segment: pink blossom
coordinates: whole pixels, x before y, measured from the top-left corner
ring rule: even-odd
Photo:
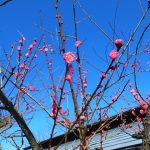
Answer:
[[[85,119],[85,116],[83,115],[81,116],[80,117],[80,121],[83,123]]]
[[[137,93],[134,89],[130,89],[130,91],[133,95],[134,96],[138,95],[138,91]]]
[[[137,67],[137,64],[132,64],[131,67],[133,69]]]
[[[128,64],[127,60],[124,64],[124,66],[125,68]]]
[[[49,62],[49,63],[51,66],[53,62],[52,57]]]
[[[40,51],[43,52],[47,52],[48,50],[48,49],[47,45],[44,45],[41,49],[40,47]]]
[[[29,67],[25,66],[24,70],[25,69],[27,72],[29,69]]]
[[[87,85],[87,81],[85,79],[83,82],[83,85],[86,89]]]
[[[34,39],[33,46],[35,47],[37,43],[37,41],[38,40]]]
[[[26,53],[25,52],[25,56],[27,56],[27,57],[33,52],[29,51]]]
[[[75,44],[76,47],[78,47],[83,43],[80,41],[76,41]]]
[[[71,84],[72,80],[72,75],[74,71],[73,66],[72,68],[72,64],[69,64],[68,69],[67,75],[66,76],[66,80],[68,80]]]
[[[106,74],[102,74],[101,76],[101,80],[102,79],[106,78]]]
[[[135,109],[133,107],[132,111],[132,115],[135,116],[136,116]]]
[[[52,102],[52,117],[55,117],[57,113],[57,106],[55,102]]]
[[[113,60],[117,58],[119,54],[117,50],[112,50],[109,55],[112,60],[113,58]]]
[[[52,53],[54,51],[52,45],[49,45],[49,48]]]
[[[148,104],[143,102],[141,102],[140,105],[140,107],[146,110],[147,110],[148,106]]]
[[[33,43],[32,45],[31,43],[28,48],[28,50],[32,50],[34,47]]]
[[[140,114],[145,114],[145,111],[141,109],[140,112]]]
[[[49,51],[48,50],[48,49],[45,45],[43,48],[44,53],[45,52]]]
[[[68,74],[72,75],[74,71],[72,64],[69,64],[68,69]]]
[[[66,111],[62,110],[59,110],[59,113],[62,115],[66,114]]]
[[[15,75],[15,77],[23,76],[22,75],[22,73],[18,72],[17,71],[14,75]]]
[[[140,101],[140,97],[137,93],[135,96],[135,99],[138,103]]]
[[[69,81],[71,84],[72,82],[72,75],[68,74],[67,73],[66,80]]]
[[[23,40],[21,40],[23,39],[19,40],[19,44],[22,45],[23,44]]]
[[[142,122],[141,117],[140,119],[137,115],[136,119],[138,122]]]
[[[37,54],[36,54],[32,57],[37,58]]]
[[[18,46],[17,49],[19,52],[21,50],[21,46]]]
[[[129,84],[130,88],[132,85],[131,81]]]
[[[36,89],[32,86],[29,86],[28,89],[30,91],[34,91]]]
[[[25,41],[26,40],[24,36],[22,36],[22,41]]]
[[[124,43],[122,39],[116,39],[115,42],[114,42],[117,48],[121,48]]]
[[[71,52],[66,52],[65,54],[64,52],[63,58],[65,59],[66,63],[70,63],[74,61],[75,59],[75,55]]]
[[[23,64],[20,64],[19,68],[23,69],[27,67],[26,66],[23,62]]]

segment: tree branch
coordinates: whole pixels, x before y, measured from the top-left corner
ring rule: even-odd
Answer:
[[[25,121],[21,115],[19,113],[14,107],[11,101],[8,100],[8,99],[2,91],[0,89],[0,97],[1,101],[9,112],[14,118],[23,132],[27,138],[27,139],[31,146],[33,150],[39,150],[39,146],[35,138],[30,130],[27,125]]]
[[[5,0],[5,1],[0,3],[0,7],[3,6],[12,1],[13,0]]]

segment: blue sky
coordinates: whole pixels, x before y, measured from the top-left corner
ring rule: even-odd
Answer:
[[[0,46],[6,49],[7,52],[10,53],[10,47],[14,41],[18,41],[20,38],[20,32],[26,37],[26,45],[28,45],[32,42],[34,38],[40,39],[41,35],[41,31],[35,24],[39,26],[42,25],[46,29],[56,34],[57,24],[55,6],[54,1],[50,0],[14,0],[7,5],[0,8],[0,16],[1,20],[0,25]],[[147,0],[141,0],[141,4],[138,0],[96,0],[79,0],[82,6],[95,21],[113,40],[117,38],[122,38],[126,43],[133,30],[137,24],[143,12],[147,7]],[[104,58],[105,60],[110,59],[104,53],[109,53],[110,49],[114,48],[114,45],[104,35],[85,15],[79,6],[77,4],[77,8],[78,34],[80,40],[85,41],[81,47],[81,55],[89,61],[83,65],[84,69],[88,69],[89,71],[88,79],[89,79],[88,85],[90,85],[88,89],[89,92],[93,90],[95,85],[98,83],[101,72],[94,69],[92,65],[101,70],[104,70],[107,65],[106,63],[99,59],[99,56]],[[63,33],[69,35],[73,35],[74,33],[73,29],[72,8],[72,0],[60,0],[60,10],[64,24],[63,27]],[[49,132],[45,133],[45,128],[48,130],[51,121],[46,118],[42,112],[37,113],[34,121],[30,126],[35,134],[39,139],[43,139],[48,136]],[[150,18],[150,14],[148,14],[136,35],[133,43],[129,48],[135,50],[136,39],[138,41],[138,35],[149,22]],[[147,82],[148,74],[143,74],[139,76],[139,82],[141,85],[141,78],[144,76],[142,80],[145,84],[142,88],[141,92],[146,91],[150,91],[149,89],[150,81]],[[54,38],[47,33],[45,33],[46,37],[47,37],[46,42],[53,45],[55,50],[58,50],[57,39],[58,38]],[[75,52],[74,40],[69,38],[66,44],[66,49]],[[59,69],[61,61],[59,61],[54,63],[56,71],[61,72],[57,67],[57,65]],[[4,150],[10,148],[10,144],[3,142]],[[148,41],[150,33],[150,29],[146,35],[143,40]],[[43,66],[42,57],[39,53],[40,66]],[[149,61],[149,56],[145,55],[142,59]],[[33,82],[36,86],[37,81]],[[55,79],[57,81],[58,74]],[[14,64],[16,63],[14,58]],[[45,73],[43,68],[43,73]],[[32,79],[35,77],[33,75]],[[2,62],[5,64],[5,61]]]

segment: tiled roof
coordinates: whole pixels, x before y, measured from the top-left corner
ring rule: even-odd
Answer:
[[[134,119],[135,121],[135,116],[132,115],[131,110],[128,110],[121,115],[123,116],[117,117],[119,118],[113,121],[112,121],[116,116],[111,117],[109,120],[106,121],[110,122],[110,128],[104,135],[104,141],[102,146],[104,150],[111,150],[124,147],[140,144],[142,143],[142,140],[140,139],[136,139],[130,136],[136,133],[135,132],[133,129],[135,129],[138,127],[139,127],[143,128],[141,124],[136,122],[133,122]],[[52,147],[56,146],[64,137],[65,136],[66,136],[65,140],[62,141],[62,143],[58,149],[59,150],[73,150],[73,148],[78,146],[79,144],[80,143],[78,134],[77,129],[73,129],[71,132],[66,135],[67,134],[60,135],[52,139],[52,144],[51,142]],[[98,133],[96,134],[95,134],[89,144],[91,150],[94,150],[94,148],[99,147],[100,147],[100,134]],[[92,132],[97,130],[99,128],[100,124],[100,122],[95,122],[95,123],[87,125],[88,129],[87,136],[90,136]],[[131,128],[126,129],[125,127],[117,127],[122,123],[122,119],[125,118],[127,124],[132,124],[133,127]],[[41,142],[40,143],[45,150],[48,147],[49,141],[50,140],[46,140]],[[136,108],[136,114],[139,114],[140,116],[139,109],[140,108]],[[31,148],[29,147],[28,147],[23,150],[28,150]],[[105,121],[105,120],[101,122],[101,123]],[[143,116],[142,116],[140,117],[145,117]],[[77,147],[76,150],[78,149]]]

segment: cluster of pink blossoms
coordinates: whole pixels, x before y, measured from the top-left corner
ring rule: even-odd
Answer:
[[[19,68],[22,69],[29,70],[29,68],[25,65],[27,64],[23,63],[19,65]]]
[[[119,52],[118,52],[121,47],[122,47],[124,43],[122,39],[116,39],[114,42],[117,48],[117,50],[113,49],[109,54],[109,57],[113,60],[114,60],[119,56]],[[101,78],[102,80],[106,78],[106,73],[104,72],[101,76]],[[108,69],[114,70],[117,68],[114,66],[110,66],[110,68]]]
[[[34,39],[33,43],[29,45],[28,49],[28,53],[27,51],[25,55],[26,56],[28,57],[32,52],[32,49],[36,46],[37,42],[37,41],[38,40]]]
[[[74,54],[70,51],[65,53],[64,53],[63,57],[66,63],[68,64],[76,60],[76,58]],[[71,84],[72,80],[73,69],[72,65],[69,65],[68,68],[68,72],[66,76],[66,80],[68,80]],[[76,47],[78,47],[83,43],[80,41],[76,41],[75,44]]]
[[[70,82],[71,84],[72,82],[72,77],[74,70],[72,65],[70,64],[69,63],[68,70],[66,77],[66,80]]]
[[[117,50],[112,50],[109,55],[112,60],[115,60],[118,56],[119,54]],[[115,42],[114,42],[118,50],[122,47],[124,42],[123,41],[122,39],[116,39]]]
[[[24,36],[22,36],[22,37],[19,41],[19,46],[17,47],[18,53],[18,59],[20,59],[21,55],[22,57],[21,51],[24,41],[26,40]]]
[[[136,101],[139,105],[140,109],[140,114],[146,114],[147,113],[148,105],[147,103],[149,102],[142,102],[140,97],[139,94],[135,89],[131,88],[132,86],[131,82],[129,85],[130,87],[130,91],[131,93],[134,97]],[[133,108],[132,113],[134,115],[135,115],[135,111]]]

